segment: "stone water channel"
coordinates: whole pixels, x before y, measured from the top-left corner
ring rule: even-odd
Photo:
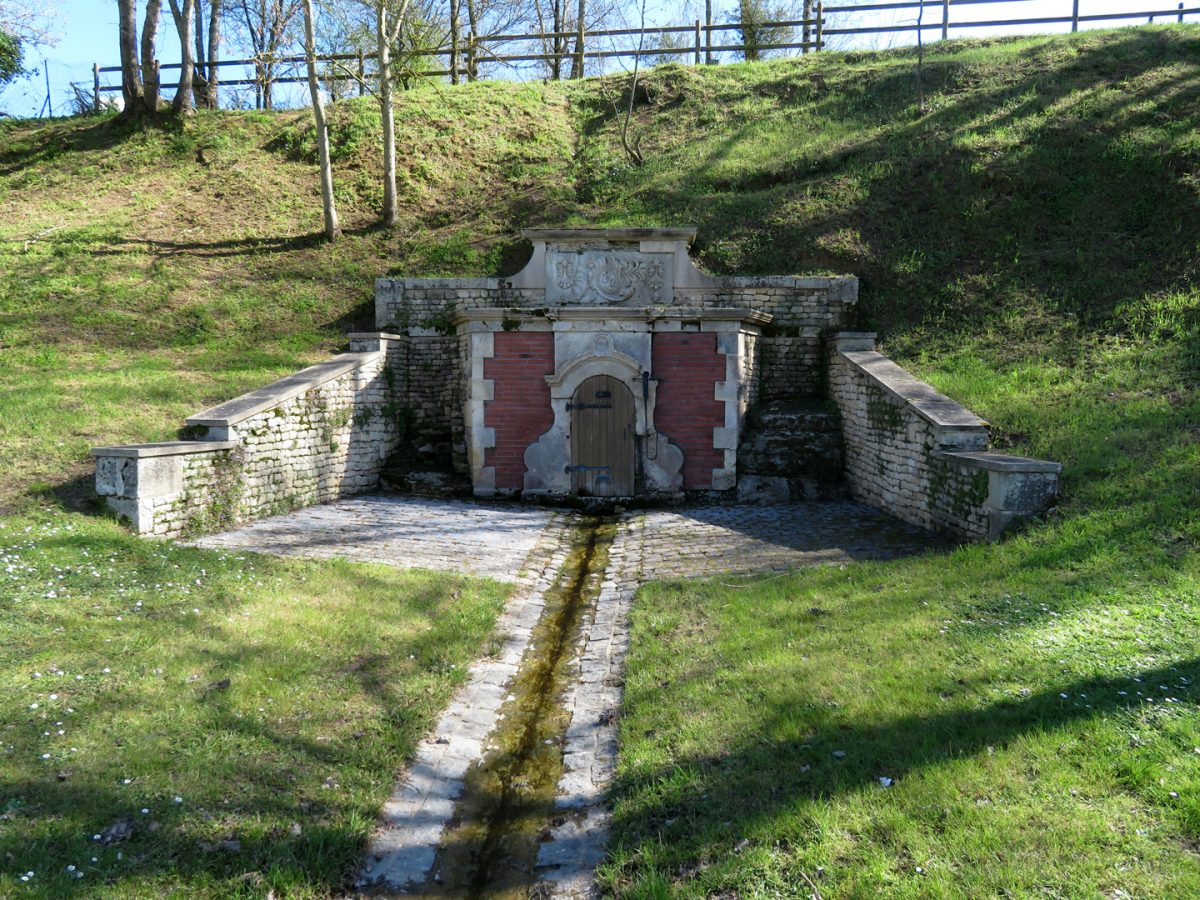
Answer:
[[[572,716],[562,705],[583,620],[598,599],[615,530],[613,519],[580,518],[570,525],[570,548],[564,566],[546,596],[543,616],[534,631],[524,664],[510,687],[510,692],[483,758],[467,772],[463,794],[434,863],[431,896],[527,898],[537,879],[539,849],[554,823],[557,790],[563,768],[563,748]]]
[[[617,727],[630,608],[637,586],[652,579],[752,573],[902,556],[930,549],[932,535],[855,503],[823,502],[764,507],[717,506],[634,511],[606,518],[525,506],[371,496],[310,508],[195,541],[213,549],[366,560],[482,574],[514,582],[516,587],[497,623],[500,650],[475,662],[468,679],[420,747],[386,806],[357,885],[363,895],[457,897],[590,897],[596,867],[604,858],[609,826],[605,795],[617,763]]]

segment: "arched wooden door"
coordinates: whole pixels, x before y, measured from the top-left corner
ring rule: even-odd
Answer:
[[[571,456],[572,494],[584,496],[609,497],[629,497],[634,495],[635,457],[635,427],[636,415],[633,395],[627,386],[613,376],[600,375],[587,378],[576,391],[569,407],[571,415]]]

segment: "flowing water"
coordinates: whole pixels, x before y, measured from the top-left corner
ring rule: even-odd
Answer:
[[[615,531],[613,519],[587,516],[572,526],[571,549],[554,585],[545,594],[545,610],[536,628],[522,667],[510,689],[513,697],[504,704],[496,731],[491,735],[484,757],[467,772],[463,796],[448,827],[425,889],[429,895],[477,898],[527,898],[534,886],[538,849],[555,816],[555,790],[562,771],[563,744],[571,715],[562,707],[562,695],[569,685],[581,628],[599,593]]]

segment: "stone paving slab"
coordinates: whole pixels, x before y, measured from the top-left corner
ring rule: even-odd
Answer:
[[[314,558],[336,558],[447,571],[515,582],[527,556],[556,513],[548,509],[512,504],[488,504],[380,495],[357,497],[265,519],[237,529],[197,539],[192,545],[210,549],[246,551]]]
[[[414,891],[427,880],[446,827],[463,790],[465,776],[471,764],[482,757],[487,738],[495,728],[507,693],[505,686],[515,676],[528,647],[533,629],[544,611],[546,593],[565,562],[569,547],[566,528],[547,527],[524,563],[525,573],[497,623],[497,633],[504,642],[498,655],[481,659],[471,666],[468,683],[457,692],[432,733],[423,740],[414,759],[384,807],[383,814],[371,842],[368,859],[357,886],[379,888],[388,893]]]
[[[811,565],[843,563],[861,559],[887,559],[920,553],[942,542],[925,530],[902,522],[869,507],[851,502],[810,502],[771,506],[720,506],[651,510],[627,514],[641,522],[636,541],[637,581],[779,571]]]

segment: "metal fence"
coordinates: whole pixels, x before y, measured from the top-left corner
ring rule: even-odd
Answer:
[[[1178,4],[1152,10],[1087,12],[1088,0],[1070,0],[1070,14],[992,19],[956,19],[952,13],[963,8],[1023,2],[1045,6],[1044,0],[898,0],[891,2],[825,5],[824,0],[813,0],[811,18],[745,23],[720,24],[701,20],[678,26],[505,34],[448,36],[441,46],[406,51],[397,57],[411,76],[476,80],[480,66],[501,65],[516,70],[520,64],[547,64],[552,69],[534,70],[529,75],[543,79],[549,71],[560,72],[563,63],[572,64],[577,78],[587,60],[688,58],[696,65],[718,61],[717,54],[777,51],[819,52],[828,49],[831,38],[873,35],[905,35],[927,41],[927,33],[942,40],[984,29],[1032,26],[1043,31],[1052,26],[1069,26],[1073,33],[1083,24],[1100,23],[1184,22],[1186,16],[1200,15],[1200,5]],[[304,83],[296,68],[306,62],[303,55],[223,60],[207,67],[253,69],[256,77],[219,78],[221,88]],[[373,53],[318,55],[322,83],[353,83],[361,96],[376,76]],[[881,25],[837,25],[836,18],[873,13],[911,11],[911,21]],[[93,97],[96,109],[101,108],[103,93],[122,91],[121,83],[107,83],[105,76],[121,73],[121,66],[93,66]],[[799,29],[802,40],[747,40],[744,35],[795,35]],[[521,44],[541,47],[543,52],[504,52]],[[156,66],[158,73],[181,69],[178,63]],[[636,46],[614,46],[621,39],[636,39]],[[730,41],[731,34],[744,37]]]

